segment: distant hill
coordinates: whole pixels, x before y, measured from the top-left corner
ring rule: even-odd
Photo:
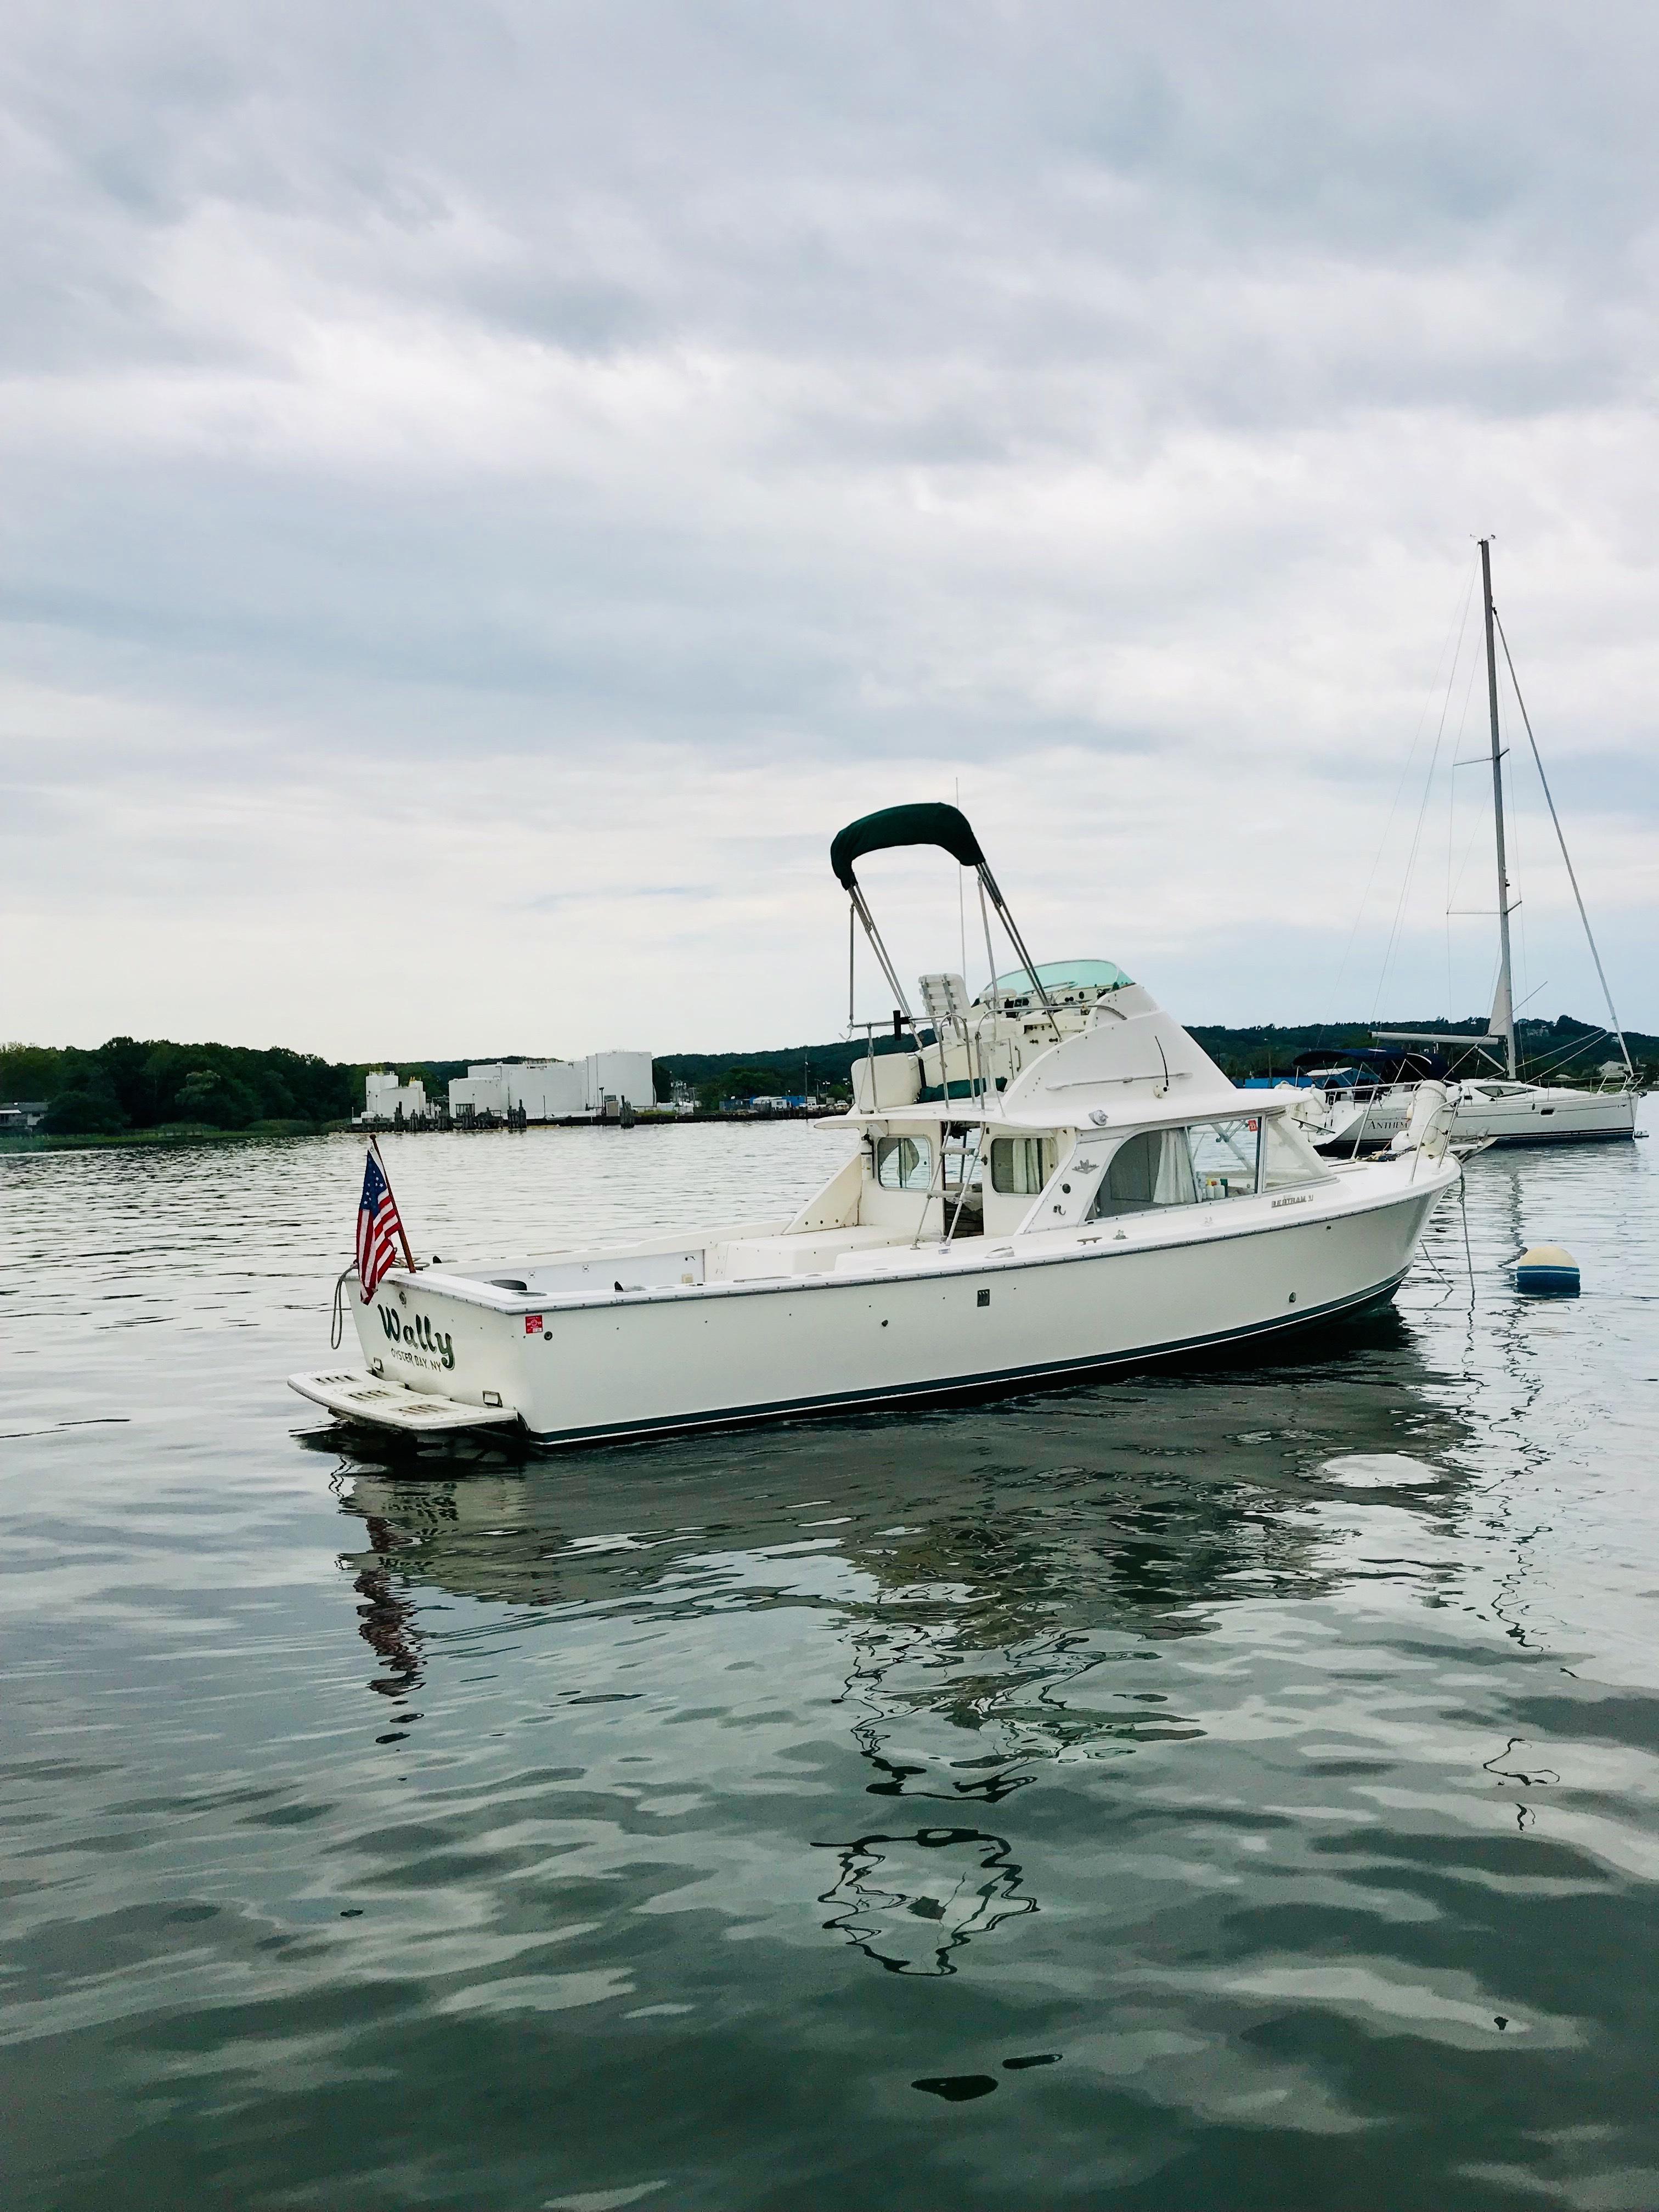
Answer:
[[[1371,1043],[1376,1030],[1369,1023],[1328,1023],[1292,1026],[1265,1025],[1235,1027],[1190,1024],[1190,1032],[1213,1060],[1234,1079],[1287,1072],[1295,1058],[1304,1051],[1358,1047]],[[1592,1074],[1602,1060],[1619,1057],[1617,1045],[1602,1027],[1564,1016],[1553,1022],[1522,1019],[1516,1025],[1521,1073],[1530,1080],[1581,1079]],[[1467,1036],[1483,1034],[1487,1025],[1485,1014],[1456,1018],[1392,1018],[1377,1024],[1376,1028]],[[1626,1036],[1633,1061],[1659,1073],[1659,1037],[1628,1030]]]
[[[1308,1050],[1350,1048],[1370,1043],[1376,1032],[1370,1023],[1324,1023],[1288,1026],[1271,1024],[1237,1027],[1190,1024],[1190,1034],[1233,1079],[1286,1073],[1297,1054]],[[752,1049],[726,1054],[665,1055],[655,1064],[673,1079],[697,1087],[738,1066],[775,1073],[779,1090],[799,1091],[804,1065],[814,1087],[826,1087],[829,1078],[848,1081],[847,1070],[866,1048],[860,1042],[794,1047],[783,1050]],[[1523,1020],[1517,1024],[1517,1040],[1524,1072],[1533,1078],[1586,1076],[1605,1058],[1617,1056],[1617,1047],[1600,1027],[1565,1016],[1553,1023]],[[1485,1031],[1485,1015],[1459,1020],[1400,1018],[1381,1024],[1384,1028],[1471,1035]],[[1632,1057],[1639,1067],[1645,1063],[1659,1081],[1659,1037],[1632,1031],[1626,1033]],[[878,1038],[877,1052],[896,1048],[894,1039]]]
[[[52,1102],[46,1127],[61,1134],[110,1134],[187,1124],[232,1130],[270,1127],[299,1131],[344,1121],[363,1105],[363,1077],[370,1066],[394,1065],[405,1079],[419,1076],[433,1100],[443,1101],[450,1078],[465,1073],[468,1060],[335,1062],[281,1048],[267,1049],[116,1037],[93,1050],[15,1044],[0,1046],[0,1101],[40,1098]],[[679,1082],[708,1097],[737,1069],[785,1094],[845,1092],[852,1063],[867,1050],[861,1039],[725,1053],[665,1054],[654,1062],[658,1097]],[[1374,1036],[1369,1023],[1239,1026],[1192,1025],[1192,1035],[1234,1079],[1285,1073],[1300,1052],[1363,1046]],[[1599,1027],[1564,1016],[1552,1023],[1523,1020],[1518,1026],[1523,1073],[1534,1079],[1587,1077],[1617,1050]],[[1650,1080],[1659,1084],[1659,1036],[1627,1031],[1632,1056]],[[1484,1016],[1457,1020],[1394,1020],[1382,1026],[1447,1034],[1483,1031]],[[877,1054],[910,1048],[889,1035],[874,1040]]]

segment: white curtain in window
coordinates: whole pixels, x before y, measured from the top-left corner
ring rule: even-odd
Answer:
[[[1186,1132],[1183,1128],[1158,1132],[1160,1139],[1153,1201],[1157,1205],[1176,1205],[1194,1202],[1194,1190]]]

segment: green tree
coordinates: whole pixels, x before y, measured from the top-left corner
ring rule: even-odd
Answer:
[[[118,1101],[125,1121],[138,1128],[152,1126],[155,1120],[155,1088],[150,1069],[152,1047],[125,1036],[107,1040],[93,1056],[102,1078]]]
[[[118,1133],[125,1125],[124,1117],[112,1097],[89,1089],[64,1091],[50,1102],[43,1126],[48,1134],[104,1134]]]
[[[726,1103],[743,1103],[756,1097],[793,1095],[800,1081],[799,1068],[793,1072],[775,1066],[738,1065],[713,1076],[698,1087],[697,1098],[700,1111],[716,1111]]]
[[[61,1068],[65,1054],[59,1049],[14,1042],[0,1046],[0,1099],[27,1098],[52,1098],[65,1086]]]
[[[177,1093],[176,1106],[180,1118],[222,1128],[240,1128],[259,1117],[258,1101],[245,1084],[213,1068],[196,1068],[185,1077]]]

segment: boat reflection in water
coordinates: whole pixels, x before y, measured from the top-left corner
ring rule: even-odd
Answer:
[[[1022,1890],[1022,1869],[1012,1861],[1007,1840],[972,1828],[924,1827],[911,1833],[868,1836],[839,1850],[840,1879],[818,1901],[835,1909],[823,1926],[843,1936],[867,1957],[891,1972],[945,1976],[957,1971],[951,1954],[974,1937],[987,1936],[1004,1922],[1038,1910],[1036,1899]]]
[[[356,1569],[354,1587],[359,1597],[360,1633],[382,1662],[384,1672],[368,1683],[371,1692],[397,1701],[396,1723],[399,1730],[419,1716],[408,1711],[405,1701],[422,1680],[422,1638],[415,1625],[419,1606],[392,1568],[396,1553],[410,1543],[394,1522],[381,1513],[364,1515],[371,1550],[350,1563]],[[383,1735],[382,1741],[401,1739]]]
[[[1058,1765],[1132,1759],[1139,1749],[1202,1739],[1208,1729],[1168,1664],[1179,1647],[1216,1632],[1238,1601],[1322,1599],[1352,1571],[1333,1528],[1355,1509],[1342,1467],[1408,1469],[1391,1504],[1443,1526],[1460,1516],[1466,1428],[1447,1383],[1423,1364],[1408,1323],[1389,1314],[1324,1340],[1325,1358],[1156,1375],[1059,1400],[1046,1395],[993,1409],[891,1417],[546,1462],[514,1462],[483,1445],[402,1474],[354,1460],[340,1470],[339,1498],[368,1539],[344,1556],[392,1729],[411,1724],[417,1691],[438,1706],[477,1639],[578,1625],[583,1656],[719,1619],[726,1655],[738,1650],[738,1615],[766,1613],[772,1649],[787,1634],[790,1662],[774,1686],[801,1754],[822,1753],[825,1698],[840,1712],[881,1814],[800,1838],[835,1875],[813,1883],[827,1929],[894,1974],[953,1975],[967,1945],[1041,1910],[1007,1826],[1013,1800]],[[730,1694],[706,1632],[663,1642],[647,1695],[696,1721]]]

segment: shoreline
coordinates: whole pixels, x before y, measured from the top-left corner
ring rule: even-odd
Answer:
[[[607,1128],[623,1133],[619,1124],[590,1118],[531,1122],[520,1128],[397,1129],[388,1125],[370,1127],[349,1122],[309,1124],[267,1122],[231,1131],[204,1125],[173,1125],[154,1129],[70,1134],[36,1133],[0,1135],[0,1158],[49,1152],[115,1149],[140,1150],[176,1149],[183,1146],[306,1140],[342,1135],[402,1139],[436,1135],[521,1136],[535,1132]],[[830,1117],[827,1112],[817,1109],[808,1112],[693,1114],[637,1114],[633,1127],[641,1128],[737,1124],[744,1126],[807,1123]]]

